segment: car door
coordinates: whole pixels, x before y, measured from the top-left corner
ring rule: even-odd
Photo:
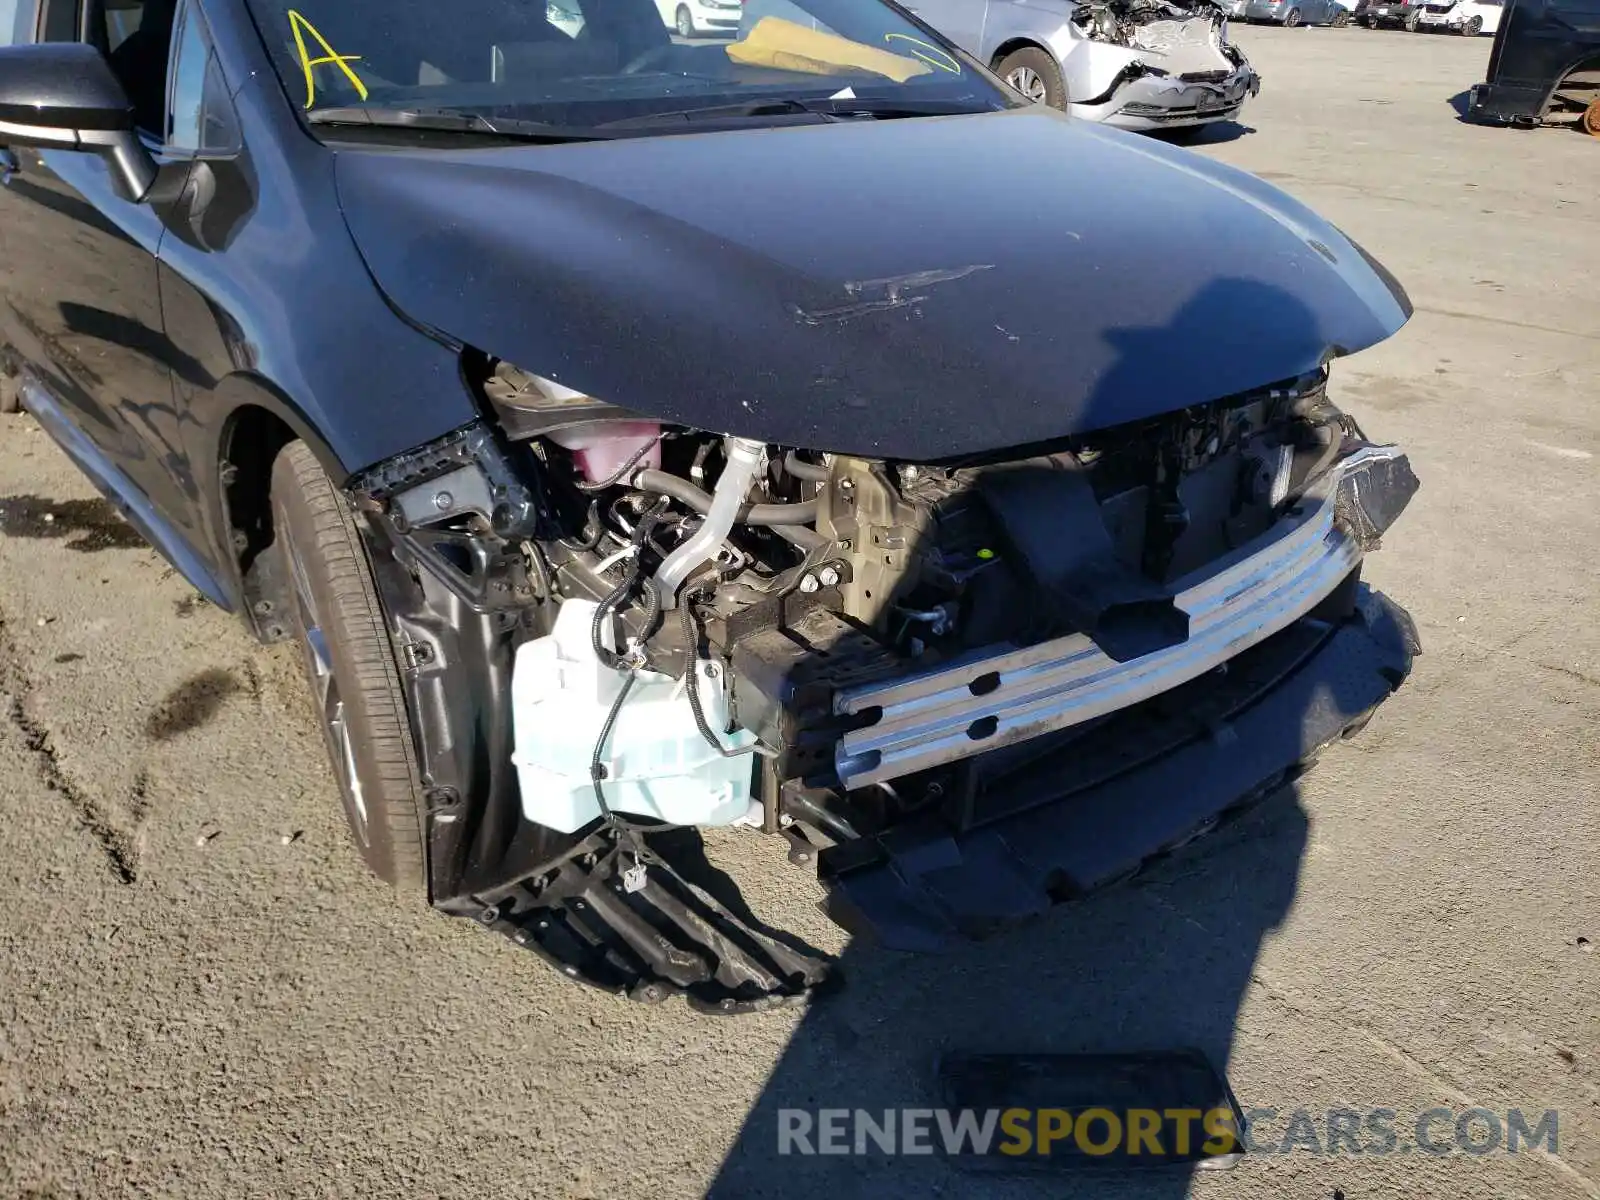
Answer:
[[[13,345],[23,366],[121,480],[110,480],[116,490],[130,485],[163,518],[181,529],[189,524],[190,499],[182,482],[188,471],[179,433],[157,276],[157,254],[165,231],[163,205],[131,202],[118,194],[106,161],[99,155],[13,147],[7,184],[0,190],[0,339]],[[32,35],[39,40],[85,40],[100,46],[131,95],[142,141],[159,153],[166,102],[166,71],[174,0],[46,0],[36,8]]]

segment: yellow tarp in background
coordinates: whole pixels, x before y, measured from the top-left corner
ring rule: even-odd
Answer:
[[[745,38],[726,47],[728,57],[738,63],[809,74],[830,75],[851,69],[865,70],[901,82],[929,72],[931,68],[923,62],[862,44],[834,34],[821,32],[781,18],[765,17],[756,24]]]

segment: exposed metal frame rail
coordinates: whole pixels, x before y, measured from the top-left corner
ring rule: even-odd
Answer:
[[[1140,702],[1200,676],[1303,617],[1332,592],[1360,562],[1364,547],[1336,516],[1341,485],[1358,486],[1366,466],[1402,456],[1394,447],[1367,447],[1340,464],[1269,530],[1216,564],[1177,582],[1175,602],[1190,617],[1190,635],[1185,642],[1118,664],[1085,635],[1077,633],[1031,647],[979,653],[962,662],[924,674],[842,691],[835,697],[834,712],[846,716],[881,710],[876,722],[844,735],[835,750],[835,767],[842,786],[855,788],[893,779],[1081,723]]]

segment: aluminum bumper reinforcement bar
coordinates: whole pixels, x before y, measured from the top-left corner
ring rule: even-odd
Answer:
[[[850,789],[885,781],[1076,725],[1143,701],[1211,671],[1309,613],[1345,579],[1409,499],[1417,484],[1404,455],[1396,447],[1367,445],[1337,463],[1268,531],[1204,570],[1176,582],[1175,604],[1189,615],[1190,636],[1183,642],[1119,664],[1082,633],[996,654],[991,650],[927,673],[841,691],[833,704],[841,716],[879,712],[875,721],[842,737],[834,754],[840,784]]]

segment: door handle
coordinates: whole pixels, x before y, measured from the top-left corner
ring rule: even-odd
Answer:
[[[21,172],[21,164],[20,160],[13,150],[8,147],[0,146],[0,185],[9,184],[13,175]]]

